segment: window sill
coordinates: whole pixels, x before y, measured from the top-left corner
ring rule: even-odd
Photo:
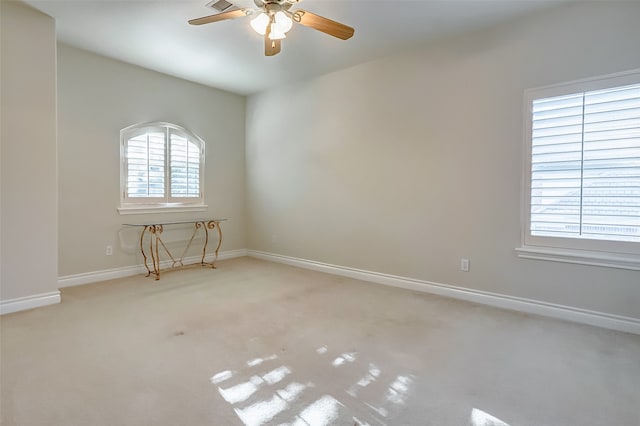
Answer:
[[[209,207],[206,205],[195,205],[173,204],[163,204],[161,205],[157,205],[151,206],[147,205],[131,206],[121,207],[117,209],[120,215],[125,215],[143,214],[166,213],[198,212],[204,211]]]
[[[515,249],[519,258],[568,263],[585,265],[603,267],[640,271],[640,256],[631,254],[613,253],[580,250],[564,249],[559,249],[547,247],[541,247],[523,246]]]

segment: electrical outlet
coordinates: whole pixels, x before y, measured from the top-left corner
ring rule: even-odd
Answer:
[[[468,272],[470,268],[470,263],[469,259],[463,258],[460,261],[460,270],[464,272]]]
[[[107,245],[106,248],[106,254],[107,256],[111,256],[113,253],[113,249],[111,245]]]

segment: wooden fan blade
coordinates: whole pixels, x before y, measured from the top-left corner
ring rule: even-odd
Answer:
[[[353,36],[355,31],[354,28],[304,10],[297,9],[293,14],[293,20],[299,23],[343,40],[347,40]]]
[[[281,40],[270,40],[268,36],[269,35],[265,35],[265,56],[273,56],[281,52]]]
[[[237,9],[239,10],[234,10],[194,19],[188,21],[189,24],[194,25],[199,25],[211,23],[220,21],[225,20],[238,18],[246,16],[246,9]]]

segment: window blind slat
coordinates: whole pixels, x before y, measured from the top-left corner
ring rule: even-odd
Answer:
[[[582,117],[581,110],[579,110],[578,114],[568,115],[560,117],[556,117],[536,120],[533,130],[550,129],[555,129],[568,127],[575,126],[581,126],[582,122]]]
[[[598,141],[588,142],[584,142],[584,151],[601,150],[605,150],[621,148],[632,148],[640,146],[640,138],[626,138],[624,139],[618,139]]]
[[[624,164],[628,164],[629,161],[636,160],[640,160],[640,146],[636,147],[604,149],[594,150],[584,150],[584,161],[597,160],[614,160],[618,159],[624,161]],[[637,162],[640,166],[640,161]]]
[[[565,95],[549,98],[541,99],[537,99],[533,101],[532,109],[534,114],[543,111],[555,110],[560,109],[572,107],[577,107],[581,108],[583,103],[583,94],[577,94]]]
[[[582,143],[560,143],[556,144],[539,145],[532,148],[532,155],[541,154],[545,154],[559,152],[574,152],[582,150]]]
[[[577,125],[571,125],[552,127],[541,128],[533,130],[533,138],[535,139],[547,137],[569,136],[582,135],[582,124]]]
[[[575,133],[577,134],[561,135],[552,135],[544,137],[537,137],[533,139],[533,146],[540,146],[549,144],[564,143],[581,143],[583,142],[581,133]]]
[[[640,138],[640,128],[630,128],[626,129],[605,130],[599,131],[584,131],[584,141],[588,142],[610,140],[625,139]]]
[[[623,121],[629,119],[633,119],[640,116],[640,101],[638,106],[632,106],[628,108],[621,108],[617,110],[610,110],[610,109],[601,111],[585,113],[584,118],[585,124],[595,124],[599,123]]]
[[[616,102],[632,99],[640,99],[640,84],[635,85],[625,86],[621,87],[591,91],[585,93],[585,103],[586,105],[607,103]]]

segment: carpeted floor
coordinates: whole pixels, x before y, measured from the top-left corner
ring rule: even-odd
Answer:
[[[62,290],[62,304],[1,317],[1,423],[6,426],[53,425],[257,425],[262,424],[329,425],[494,425],[640,426],[640,336],[511,312],[450,299],[362,282],[248,258],[220,261],[218,269],[186,269],[165,274],[159,282],[140,276]]]

